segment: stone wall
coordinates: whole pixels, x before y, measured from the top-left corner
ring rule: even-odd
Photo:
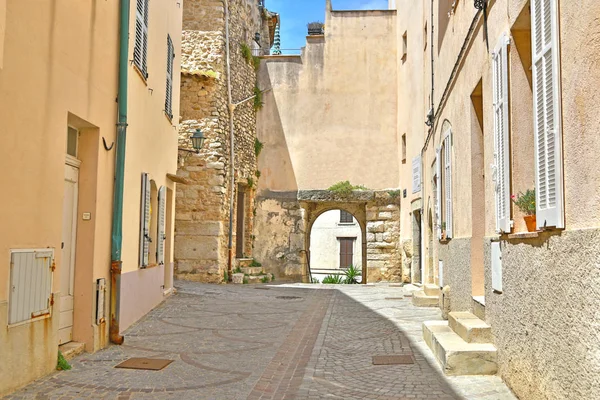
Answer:
[[[222,1],[206,0],[189,0],[184,3],[184,29],[182,39],[182,62],[180,147],[191,148],[190,137],[197,128],[201,129],[206,139],[199,154],[180,153],[180,167],[177,174],[186,180],[187,184],[178,186],[176,204],[175,245],[175,273],[179,278],[211,282],[221,282],[228,265],[228,243],[231,188],[234,188],[233,250],[236,246],[237,190],[245,190],[244,219],[244,256],[251,257],[253,244],[254,190],[258,176],[254,145],[256,137],[256,112],[253,100],[242,102],[253,96],[256,83],[256,73],[253,63],[242,56],[242,42],[250,47],[256,31],[264,38],[262,45],[268,46],[268,27],[264,10],[251,0],[229,0],[229,12],[231,87],[231,103],[238,104],[233,111],[234,133],[234,173],[231,177],[231,142],[228,99],[225,28],[225,14]]]

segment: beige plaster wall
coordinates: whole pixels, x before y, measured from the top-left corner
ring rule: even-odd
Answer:
[[[339,238],[354,238],[353,249],[353,256],[352,265],[358,268],[362,268],[362,238],[361,229],[354,217],[352,223],[340,223],[340,210],[331,210],[320,215],[312,226],[310,242],[311,264],[312,269],[340,269],[340,243]]]
[[[453,82],[446,102],[441,106],[431,143],[428,148],[426,166],[432,163],[442,135],[442,124],[445,120],[453,126],[453,182],[454,238],[447,243],[440,243],[434,238],[436,258],[444,260],[444,283],[451,286],[451,310],[471,309],[473,254],[484,247],[486,320],[491,324],[498,352],[500,374],[520,398],[537,399],[590,398],[598,391],[598,333],[595,325],[597,304],[598,270],[597,244],[599,187],[597,157],[600,144],[594,132],[600,121],[596,88],[600,78],[598,41],[584,39],[600,35],[600,29],[595,18],[600,12],[600,4],[590,0],[583,4],[559,1],[560,26],[564,185],[566,230],[543,233],[530,239],[502,236],[503,256],[503,294],[492,293],[489,242],[495,235],[494,189],[489,166],[493,161],[493,130],[491,57],[486,47],[480,20]],[[533,158],[532,96],[523,48],[517,48],[522,21],[518,20],[522,12],[526,12],[527,2],[519,0],[497,0],[491,7],[488,20],[490,50],[494,49],[502,33],[511,34],[510,59],[511,142],[513,146],[511,164],[511,192],[533,188]],[[473,206],[472,154],[477,151],[472,140],[473,109],[470,97],[479,80],[482,80],[485,191],[481,194],[484,199],[485,240],[482,245],[478,237],[474,237]],[[459,2],[456,11],[450,18],[441,49],[436,53],[436,105],[439,103],[474,14],[471,2]],[[522,231],[521,215],[513,208],[516,232]],[[431,196],[431,172],[426,170],[426,196]]]
[[[259,189],[283,190],[310,189],[325,189],[339,181],[349,180],[354,184],[364,184],[373,189],[393,188],[398,185],[396,55],[396,37],[395,11],[327,11],[325,36],[307,37],[307,44],[301,56],[267,56],[259,73],[259,87],[274,89],[264,97],[265,104],[257,119],[258,138],[266,144],[259,160],[259,168],[262,173]]]
[[[127,146],[125,170],[123,210],[123,282],[127,284],[122,286],[121,314],[126,316],[120,325],[121,332],[163,300],[164,271],[162,266],[152,265],[143,270],[139,270],[139,259],[141,184],[142,173],[149,173],[149,180],[154,180],[158,190],[163,185],[173,192],[176,186],[166,175],[177,173],[177,158],[179,110],[182,15],[182,5],[175,2],[151,2],[149,11],[148,78],[144,80],[134,65],[129,64],[129,92]],[[173,42],[175,55],[173,73],[173,100],[172,104],[173,120],[169,120],[165,112],[166,80],[167,34]],[[135,32],[135,2],[132,2],[130,25],[130,32]],[[135,35],[130,34],[129,58],[133,59]],[[172,257],[164,262],[169,264],[173,261]]]
[[[111,144],[115,132],[118,29],[118,8],[116,2],[72,3],[19,1],[0,1],[0,41],[3,45],[3,60],[0,72],[0,131],[4,140],[0,150],[0,166],[4,172],[0,177],[1,187],[10,188],[10,196],[5,196],[0,216],[6,228],[0,234],[0,282],[9,282],[9,250],[27,248],[54,248],[56,265],[53,292],[58,300],[59,275],[63,267],[60,254],[63,206],[64,171],[67,125],[71,124],[81,129],[80,154],[81,159],[79,212],[91,212],[92,220],[83,222],[79,217],[78,241],[82,246],[76,254],[75,321],[74,339],[86,342],[87,351],[95,350],[94,334],[98,337],[100,328],[92,323],[93,285],[96,278],[107,278],[110,261],[110,217],[112,201],[113,153],[104,150],[101,143],[102,136]],[[51,371],[55,365],[57,350],[58,311],[55,306],[51,318],[22,325],[16,328],[6,328],[7,317],[8,283],[0,286],[1,316],[0,352],[3,361],[0,367],[0,396]]]

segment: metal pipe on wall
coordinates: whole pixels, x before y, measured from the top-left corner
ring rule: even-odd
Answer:
[[[124,336],[120,335],[120,296],[122,261],[122,231],[123,209],[124,174],[127,125],[128,81],[129,24],[130,12],[130,0],[121,0],[119,41],[120,45],[119,54],[118,99],[117,141],[115,165],[115,175],[112,222],[111,255],[111,283],[110,322],[109,336],[112,343],[121,345],[124,341]]]

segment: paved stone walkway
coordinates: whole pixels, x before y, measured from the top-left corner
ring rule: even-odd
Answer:
[[[181,281],[176,283],[178,292],[127,331],[124,345],[111,347],[95,354],[84,354],[72,361],[73,370],[55,373],[8,397],[8,399],[231,399],[476,399],[502,400],[515,398],[498,377],[444,377],[422,339],[421,321],[441,318],[439,310],[412,307],[407,289],[388,285],[295,285],[259,286],[206,285]],[[114,366],[131,357],[167,358],[175,361],[162,371],[116,370]],[[415,363],[404,365],[372,365],[372,355],[410,355]]]

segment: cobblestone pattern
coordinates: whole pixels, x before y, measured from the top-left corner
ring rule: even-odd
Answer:
[[[125,332],[126,340],[124,346],[113,346],[94,354],[83,354],[72,361],[73,369],[52,374],[11,395],[7,399],[120,399],[210,399],[227,400],[250,399],[465,399],[510,400],[516,399],[498,377],[445,377],[422,339],[421,324],[423,320],[439,319],[439,310],[415,308],[405,296],[406,289],[384,285],[342,285],[218,286],[176,281],[178,292]],[[125,370],[113,367],[131,357],[167,358],[175,361],[161,371]],[[372,365],[372,355],[412,354],[415,363],[410,365]]]

